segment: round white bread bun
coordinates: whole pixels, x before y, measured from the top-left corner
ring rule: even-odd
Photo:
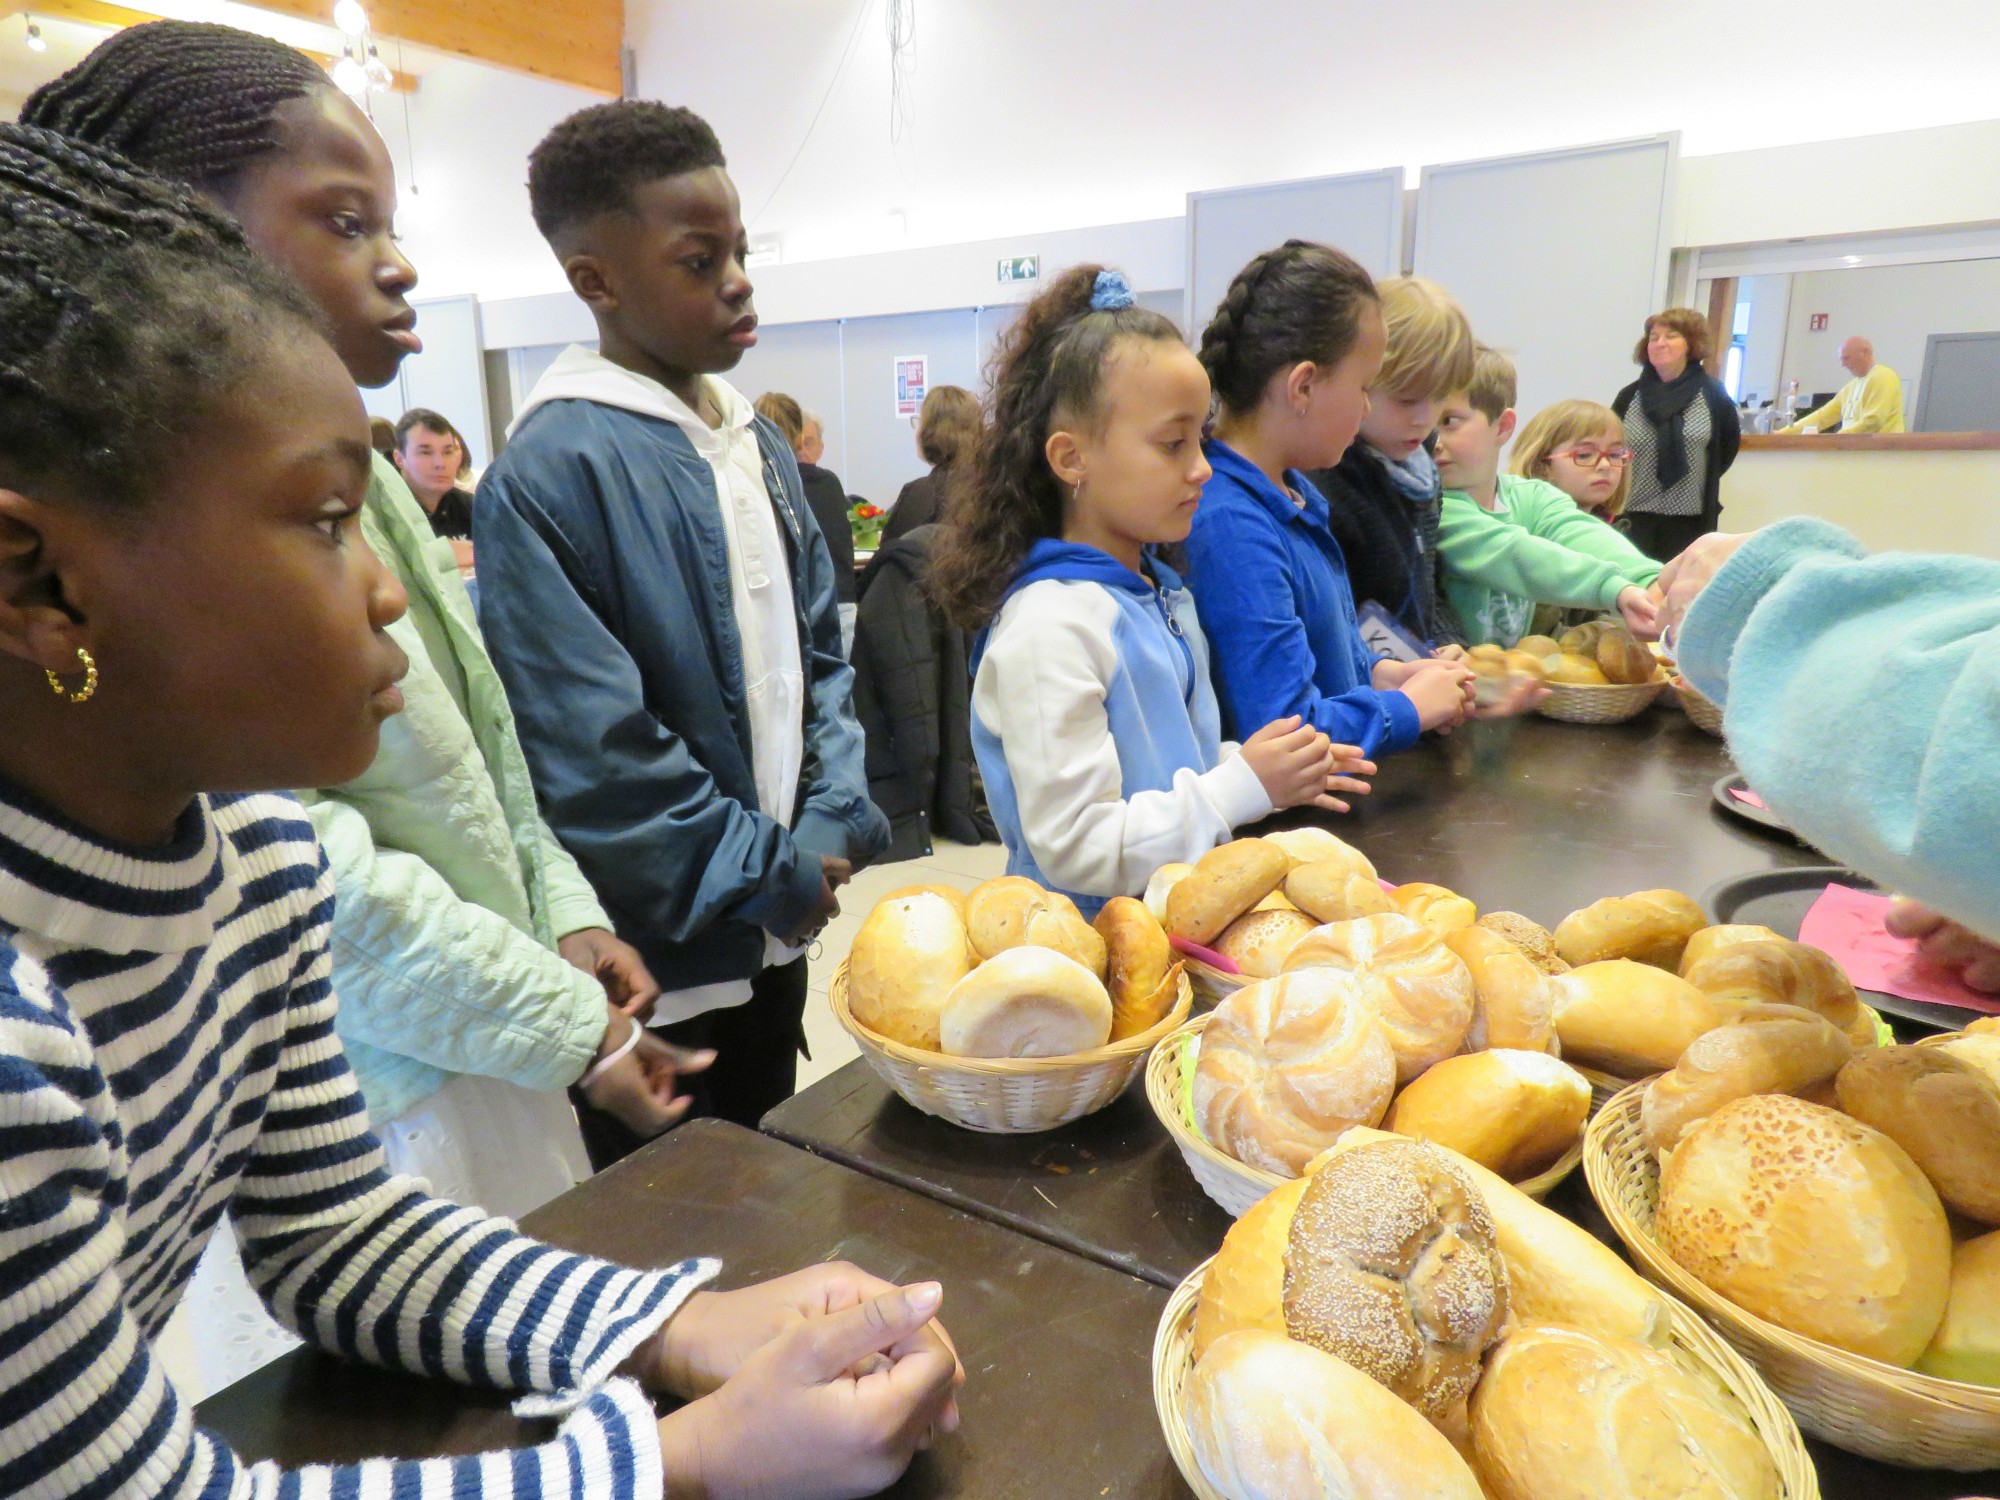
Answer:
[[[1285,878],[1284,892],[1293,905],[1323,923],[1349,920],[1396,910],[1389,896],[1373,873],[1358,872],[1345,861],[1331,860],[1295,866]]]
[[[946,996],[940,1017],[941,1051],[954,1056],[1001,1058],[1054,1057],[1090,1051],[1107,1043],[1112,1023],[1112,1004],[1102,981],[1075,960],[1049,949],[1026,946],[1007,949],[962,978]]]
[[[1215,951],[1234,962],[1244,975],[1258,980],[1279,975],[1292,948],[1318,925],[1310,915],[1294,910],[1260,909],[1251,911],[1233,921],[1216,940]]]
[[[1525,1181],[1551,1168],[1581,1137],[1591,1102],[1590,1084],[1577,1070],[1544,1052],[1492,1048],[1445,1059],[1406,1086],[1394,1102],[1385,1128],[1450,1148],[1512,1182]]]
[[[1308,826],[1262,835],[1269,842],[1275,844],[1287,854],[1293,868],[1331,862],[1337,863],[1350,872],[1363,876],[1371,882],[1378,882],[1377,872],[1368,858],[1357,849],[1323,828]]]
[[[966,895],[965,925],[976,955],[987,960],[1017,946],[1038,946],[1064,953],[1101,978],[1106,973],[1107,945],[1067,895],[1043,888],[1025,877],[1005,876],[984,882]]]
[[[1910,1154],[1950,1208],[1982,1224],[2000,1224],[2000,1083],[1954,1047],[1932,1044],[1866,1049],[1857,1053],[1838,1070],[1837,1089],[1840,1106],[1846,1113],[1888,1136]]]
[[[928,1051],[940,1049],[940,1016],[946,996],[976,963],[957,904],[937,891],[914,890],[880,900],[863,922],[851,946],[848,964],[848,1001],[851,1014],[860,1025],[890,1040]]]
[[[1160,866],[1148,881],[1143,897],[1143,903],[1156,920],[1164,925],[1167,915],[1167,904],[1169,893],[1178,882],[1194,871],[1194,865],[1185,863],[1175,862]]]
[[[1197,1463],[1211,1485],[1232,1500],[1482,1500],[1477,1479],[1449,1441],[1413,1408],[1339,1358],[1270,1331],[1250,1330],[1228,1334],[1215,1342],[1197,1363],[1185,1390],[1186,1418]]]
[[[1408,916],[1387,913],[1323,926],[1297,941],[1284,964],[1287,973],[1314,968],[1329,968],[1353,977],[1379,1020],[1396,1056],[1398,1082],[1406,1083],[1460,1049],[1474,1014],[1475,990],[1470,970],[1436,933]]]

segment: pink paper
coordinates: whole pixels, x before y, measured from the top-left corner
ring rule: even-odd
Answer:
[[[1988,1014],[2000,1014],[2000,998],[1972,991],[1951,974],[1919,959],[1916,940],[1890,935],[1884,923],[1892,898],[1836,884],[1829,885],[1807,913],[1799,932],[1800,942],[1822,949],[1839,962],[1856,987],[1916,1000],[1960,1007]]]
[[[1242,974],[1241,967],[1225,956],[1213,950],[1178,937],[1170,937],[1170,945],[1175,951],[1225,973]]]
[[[1732,798],[1751,807],[1761,810],[1768,810],[1768,804],[1756,793],[1746,788],[1732,787],[1728,788],[1729,794]]]

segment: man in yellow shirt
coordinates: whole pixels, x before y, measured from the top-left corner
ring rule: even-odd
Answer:
[[[1905,432],[1900,379],[1892,369],[1875,362],[1872,344],[1865,337],[1855,336],[1842,343],[1839,362],[1854,376],[1829,402],[1780,431],[1786,433],[1825,431],[1837,423],[1842,434],[1897,433]]]

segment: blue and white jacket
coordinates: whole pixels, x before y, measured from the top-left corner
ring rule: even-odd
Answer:
[[[974,650],[973,744],[994,816],[1009,852],[1008,872],[1069,893],[1089,915],[1112,895],[1138,895],[1159,865],[1194,860],[1274,808],[1260,781],[1234,745],[1223,743],[1206,645],[1191,597],[1175,573],[1149,558],[1155,584],[1097,548],[1045,538],[1035,543]]]

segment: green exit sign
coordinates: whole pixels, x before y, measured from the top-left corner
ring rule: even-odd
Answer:
[[[1000,259],[997,264],[997,281],[1003,283],[1036,281],[1039,277],[1039,257],[1031,255]]]

